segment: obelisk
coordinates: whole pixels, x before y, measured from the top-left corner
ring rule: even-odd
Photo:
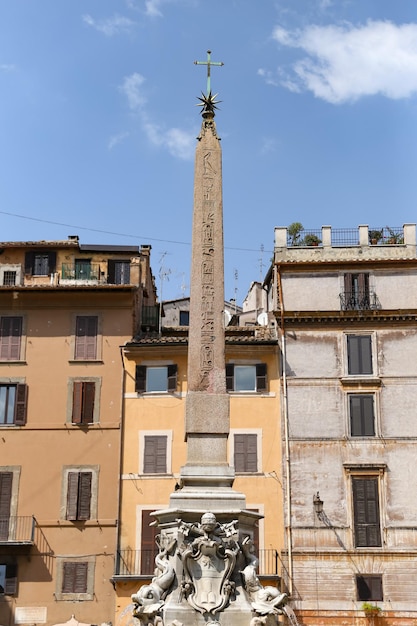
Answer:
[[[185,433],[187,444],[187,463],[181,469],[180,476],[181,490],[172,495],[170,504],[178,506],[178,501],[186,499],[188,506],[193,499],[193,508],[201,508],[201,503],[212,497],[217,501],[211,505],[218,510],[221,500],[230,508],[230,499],[239,501],[237,508],[245,508],[244,496],[233,491],[234,469],[227,462],[227,444],[230,427],[229,406],[229,397],[226,391],[225,360],[223,213],[222,194],[222,154],[214,120],[217,101],[210,88],[210,66],[223,64],[211,62],[209,50],[207,61],[195,63],[207,66],[207,93],[200,99],[203,119],[196,149],[195,158],[192,251],[188,361],[188,386],[186,400]],[[209,502],[204,508],[210,508]],[[208,494],[214,489],[216,493]]]

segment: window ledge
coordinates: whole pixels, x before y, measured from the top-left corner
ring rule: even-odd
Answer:
[[[350,376],[348,377],[342,377],[339,379],[344,386],[356,386],[360,385],[363,386],[370,386],[377,387],[381,386],[382,382],[379,377],[371,376]]]
[[[274,392],[266,392],[246,391],[228,391],[227,393],[232,397],[266,397],[264,398],[272,397],[276,397],[276,393]]]
[[[0,365],[27,365],[27,361],[25,360],[1,360],[0,363]]]
[[[89,363],[102,364],[104,363],[102,359],[70,359],[67,361],[71,364],[75,364],[84,363],[82,364]]]

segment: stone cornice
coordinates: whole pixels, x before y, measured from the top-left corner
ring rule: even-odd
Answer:
[[[353,311],[286,311],[283,316],[285,326],[326,325],[333,326],[351,324],[404,324],[415,323],[417,320],[417,309],[411,309],[409,310],[397,310],[389,311],[385,310]],[[277,320],[278,325],[281,325],[282,316],[280,311],[275,311],[274,314]]]

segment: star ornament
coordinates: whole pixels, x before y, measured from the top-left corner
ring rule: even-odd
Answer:
[[[210,90],[209,95],[205,95],[202,91],[202,97],[198,97],[198,100],[200,100],[200,103],[196,105],[202,107],[202,113],[210,112],[214,114],[215,110],[219,107],[216,106],[222,101],[216,100],[218,94],[212,94]]]

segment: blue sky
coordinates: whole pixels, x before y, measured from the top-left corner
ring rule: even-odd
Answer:
[[[218,133],[222,137],[225,246],[225,296],[242,301],[251,282],[265,273],[273,251],[274,227],[300,220],[307,229],[329,224],[335,227],[394,226],[416,221],[417,187],[417,5],[415,0],[98,0],[2,0],[0,4],[0,240],[66,239],[69,234],[78,234],[82,243],[152,244],[151,264],[164,300],[189,294],[194,147],[201,121],[197,98],[206,87],[206,71],[192,62],[205,59],[209,48],[214,61],[224,61],[224,67],[212,69],[212,87],[222,102],[216,117]]]

